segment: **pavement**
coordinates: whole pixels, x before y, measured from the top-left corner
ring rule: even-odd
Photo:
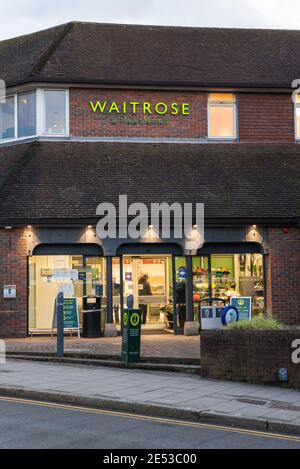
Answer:
[[[199,336],[185,337],[187,336],[175,336],[171,334],[159,334],[141,335],[141,356],[145,358],[153,358],[200,359],[200,341]],[[111,356],[120,357],[122,337],[102,337],[97,339],[73,338],[65,336],[65,351],[70,352],[91,353],[104,356]],[[56,350],[56,337],[28,337],[23,339],[5,339],[7,353],[17,352],[54,353]]]
[[[172,372],[147,371],[79,365],[69,365],[58,363],[42,363],[18,360],[9,360],[4,364],[0,364],[0,396],[9,396],[69,404],[88,406],[96,408],[123,411],[154,416],[171,417],[200,422],[207,422],[245,428],[249,428],[300,435],[300,390],[209,379],[198,376]]]

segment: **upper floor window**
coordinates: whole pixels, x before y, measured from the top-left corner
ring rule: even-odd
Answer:
[[[67,128],[68,115],[67,114],[67,98],[68,96],[66,90],[43,90],[44,116],[44,126],[43,133],[49,135],[65,135],[68,133]]]
[[[18,139],[39,135],[56,136],[66,136],[69,132],[69,115],[68,90],[49,89],[45,90],[41,89],[19,93],[7,97],[5,103],[0,103],[0,141]]]
[[[208,100],[208,138],[214,138],[225,139],[229,138],[233,139],[236,138],[236,104],[235,95],[232,93],[210,93]]]
[[[23,93],[17,95],[17,122],[18,132],[17,134],[19,138],[36,135],[36,93],[34,90],[33,92]]]
[[[15,100],[13,96],[6,98],[6,102],[0,103],[0,140],[9,139],[13,139],[15,136],[15,120],[14,115]]]
[[[296,139],[300,139],[300,95],[298,95],[296,96],[295,109],[295,133]]]

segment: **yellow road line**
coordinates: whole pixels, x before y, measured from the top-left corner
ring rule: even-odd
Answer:
[[[0,401],[4,401],[38,406],[80,412],[95,414],[103,414],[118,417],[139,420],[144,420],[164,424],[170,424],[180,426],[213,430],[235,433],[261,437],[298,442],[300,443],[300,437],[290,435],[286,435],[274,433],[268,433],[263,431],[259,431],[247,429],[230,427],[221,425],[187,421],[166,418],[135,414],[117,411],[113,411],[73,405],[39,401],[35,400],[10,397],[0,397]]]

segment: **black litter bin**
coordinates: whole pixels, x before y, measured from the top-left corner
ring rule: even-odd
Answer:
[[[101,298],[98,296],[83,296],[83,311],[82,309],[83,316],[83,327],[82,336],[85,338],[96,338],[101,336]]]

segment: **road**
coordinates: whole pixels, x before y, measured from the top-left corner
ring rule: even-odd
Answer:
[[[169,448],[174,449],[178,448],[193,449],[264,448],[289,448],[300,449],[300,437],[271,434],[253,431],[234,429],[226,427],[167,419],[132,415],[123,413],[104,411],[100,410],[10,398],[0,398],[0,449],[20,449],[80,448],[163,449]]]

